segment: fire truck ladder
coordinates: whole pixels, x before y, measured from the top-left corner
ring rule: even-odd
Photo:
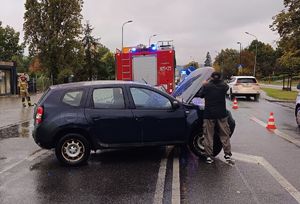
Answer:
[[[125,55],[128,56],[123,58],[122,56],[122,64],[121,62],[122,66],[121,64],[122,70],[122,80],[126,80],[127,81],[131,80],[131,76],[130,63],[130,56],[129,54]]]

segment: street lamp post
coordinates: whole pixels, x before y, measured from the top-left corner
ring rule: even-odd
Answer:
[[[122,26],[122,52],[123,50],[123,38],[124,26],[129,23],[134,22],[131,20],[124,22]]]
[[[154,34],[150,36],[149,39],[149,48],[151,45],[151,38],[157,36],[157,34]]]
[[[257,57],[257,46],[258,40],[256,36],[248,32],[244,32],[247,34],[255,38],[256,39],[255,50],[255,57],[254,62],[255,60],[254,64],[253,75],[255,78],[256,71]]]
[[[241,49],[242,45],[241,42],[238,42],[236,43],[240,45],[240,49],[239,53],[240,57],[239,66],[241,66]]]

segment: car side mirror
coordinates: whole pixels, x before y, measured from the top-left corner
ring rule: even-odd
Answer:
[[[297,86],[297,89],[300,90],[300,82]]]
[[[177,101],[173,101],[172,104],[173,109],[178,109],[180,106],[179,102]]]

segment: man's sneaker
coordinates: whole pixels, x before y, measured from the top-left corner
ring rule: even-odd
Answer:
[[[233,161],[232,160],[230,155],[229,155],[225,155],[224,157],[227,162]]]
[[[214,161],[211,157],[207,157],[206,159],[206,163],[210,164],[214,162]]]

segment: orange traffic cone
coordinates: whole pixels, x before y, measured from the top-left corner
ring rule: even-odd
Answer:
[[[268,122],[266,128],[269,129],[276,129],[274,116],[272,115],[274,115],[272,111],[270,114],[269,120],[268,118]]]
[[[238,109],[238,105],[237,100],[235,97],[234,100],[232,108],[234,109]]]

